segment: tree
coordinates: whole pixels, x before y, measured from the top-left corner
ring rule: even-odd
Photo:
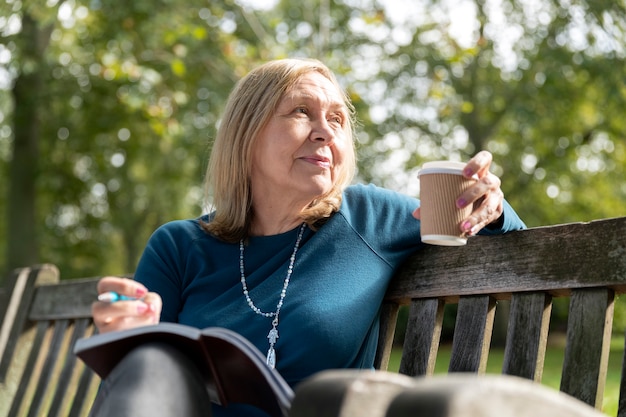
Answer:
[[[384,7],[371,18],[361,18],[362,32],[376,42],[385,34],[402,33],[382,45],[370,60],[369,71],[377,71],[359,85],[359,92],[370,108],[376,126],[365,135],[367,147],[365,164],[373,169],[362,171],[366,179],[404,189],[414,180],[414,170],[425,160],[442,158],[465,159],[479,149],[492,150],[498,164],[494,170],[503,177],[506,195],[530,225],[560,223],[620,215],[625,198],[624,188],[610,179],[623,177],[625,149],[621,138],[624,127],[620,114],[625,102],[624,79],[624,7],[612,2],[542,2],[510,1],[499,2],[458,2],[449,8],[442,1],[412,13],[409,6],[395,22]],[[456,34],[458,21],[473,22],[463,37]],[[357,66],[367,67],[367,60],[356,58]],[[409,176],[394,175],[394,170],[413,173]],[[390,166],[389,160],[400,161]]]
[[[45,261],[57,263],[69,276],[131,272],[149,235],[158,225],[172,218],[200,215],[202,172],[221,106],[235,81],[249,68],[246,62],[259,57],[248,39],[256,40],[256,34],[239,23],[246,21],[241,9],[235,5],[208,4],[204,1],[188,2],[181,8],[174,2],[135,1],[125,6],[68,0],[57,3],[34,2],[6,4],[7,15],[21,24],[21,29],[5,35],[12,59],[9,65],[13,91],[19,92],[21,84],[30,87],[31,102],[16,101],[12,118],[18,126],[12,130],[15,145],[5,156],[8,164],[32,169],[28,175],[11,174],[10,178],[28,185],[33,191],[31,200],[17,200],[14,195],[23,195],[28,188],[21,183],[11,189],[6,202],[17,208],[8,212],[7,266]],[[21,157],[19,129],[35,129],[34,117],[18,117],[25,111],[39,115],[40,130],[31,136],[34,151]],[[39,60],[39,86],[25,82],[30,64],[25,50],[31,51]],[[51,44],[43,43],[37,52],[27,45],[30,26],[45,33]],[[39,234],[20,246],[13,243],[31,227]],[[30,221],[22,217],[36,206],[39,210]],[[16,251],[31,257],[21,259],[10,254]],[[35,249],[39,244],[42,248],[40,257]],[[3,138],[5,149],[11,137]]]
[[[37,201],[35,183],[39,170],[39,146],[41,131],[41,106],[36,105],[43,98],[40,94],[43,88],[46,66],[43,54],[49,42],[50,25],[40,25],[29,13],[25,13],[21,23],[22,27],[18,48],[21,54],[20,59],[23,63],[21,70],[15,79],[12,91],[14,106],[12,127],[14,134],[13,155],[9,164],[8,175],[9,180],[7,204],[7,234],[10,238],[7,247],[7,263],[10,268],[36,263],[39,258],[39,242],[36,229],[37,219],[36,213]]]
[[[201,180],[222,105],[234,82],[260,61],[289,56],[307,56],[321,59],[335,71],[353,99],[361,121],[358,134],[359,181],[370,182],[418,195],[417,170],[424,161],[435,159],[465,159],[484,147],[496,156],[495,172],[502,177],[504,193],[530,226],[621,215],[626,196],[626,187],[622,184],[626,155],[623,137],[624,79],[624,6],[604,1],[503,1],[405,2],[400,9],[385,1],[347,1],[279,2],[270,9],[259,10],[251,1],[150,0],[116,3],[81,0],[8,2],[0,5],[0,91],[8,93],[0,96],[0,174],[8,181],[0,181],[0,207],[8,221],[0,227],[0,245],[6,241],[4,266],[42,262],[58,263],[65,277],[131,272],[150,233],[166,220],[200,215]],[[23,104],[25,90],[34,104]],[[21,247],[18,243],[19,236],[30,236]]]

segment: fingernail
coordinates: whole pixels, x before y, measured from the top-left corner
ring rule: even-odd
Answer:
[[[470,221],[465,221],[462,225],[462,230],[467,233],[470,232],[471,232],[472,225],[471,225]]]
[[[141,287],[136,289],[136,295],[139,299],[147,294],[147,290],[144,288]]]
[[[144,303],[142,303],[137,306],[137,313],[140,314],[144,314],[149,309],[149,305]]]
[[[464,168],[463,172],[466,177],[470,177],[474,174],[471,168],[467,167],[465,168]]]
[[[463,208],[465,207],[467,203],[465,199],[458,199],[456,203],[458,208]]]

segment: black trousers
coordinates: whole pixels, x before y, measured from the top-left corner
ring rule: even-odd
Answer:
[[[183,353],[168,345],[155,343],[140,346],[128,354],[102,383],[101,387],[90,413],[90,417],[166,417],[211,417],[211,404],[201,376],[196,367]]]

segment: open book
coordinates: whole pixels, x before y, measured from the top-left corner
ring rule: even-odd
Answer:
[[[75,354],[81,359],[102,378],[106,378],[119,361],[133,348],[144,343],[153,342],[168,343],[186,353],[202,372],[210,398],[213,402],[226,406],[230,403],[247,403],[262,409],[272,416],[287,416],[293,396],[293,391],[280,375],[266,364],[265,358],[255,346],[241,335],[227,329],[214,327],[203,329],[172,323],[161,323],[157,325],[139,327],[127,330],[96,335],[78,340],[74,349]]]

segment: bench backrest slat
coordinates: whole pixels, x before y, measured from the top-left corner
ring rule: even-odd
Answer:
[[[25,397],[28,388],[31,383],[30,376],[35,368],[39,355],[38,347],[41,346],[45,338],[47,331],[47,323],[43,322],[37,323],[35,336],[33,342],[34,349],[31,349],[23,372],[21,375],[19,385],[16,393],[14,397],[16,399],[20,399]],[[20,400],[17,401],[13,401],[9,412],[8,417],[18,416],[23,402]]]
[[[383,302],[381,307],[380,318],[380,332],[378,348],[376,352],[375,363],[380,364],[381,368],[388,369],[389,361],[393,347],[394,338],[399,309],[399,305],[395,303]]]
[[[434,372],[435,362],[439,344],[442,328],[444,308],[444,304],[441,300],[435,299],[419,299],[411,301],[408,320],[412,325],[407,327],[404,341],[405,349],[403,349],[399,371],[404,374],[415,376],[422,375],[430,375]]]
[[[513,294],[511,299],[510,310],[503,364],[503,373],[518,376],[537,381],[541,381],[544,362],[552,302],[552,297],[547,293],[527,293]]]
[[[458,305],[450,362],[448,372],[485,372],[493,325],[495,301],[489,296],[469,296],[460,298]]]
[[[77,340],[87,335],[87,331],[92,324],[90,319],[78,319],[74,321],[69,342],[68,347],[65,351],[63,362],[63,366],[58,378],[57,385],[51,405],[48,414],[49,417],[63,415],[62,410],[65,400],[71,400],[66,398],[68,392],[72,392],[70,387],[75,370],[77,358],[73,353],[71,347],[73,347]]]
[[[67,416],[70,417],[86,416],[93,401],[99,384],[99,379],[92,370],[81,363],[79,367],[77,363],[74,368],[75,378],[75,390],[70,389],[67,391],[71,393],[69,400],[71,407]],[[78,322],[85,323],[80,326],[85,328],[84,334],[87,336],[97,332],[91,319],[79,319]]]
[[[496,236],[475,236],[470,239],[468,245],[460,247],[439,247],[427,245],[407,261],[389,287],[387,299],[406,304],[413,298],[441,297],[455,299],[462,295],[483,294],[498,294],[498,299],[514,292],[545,291],[566,296],[573,288],[608,287],[620,292],[626,292],[626,254],[625,243],[626,217],[614,219],[538,228]]]
[[[45,266],[33,268],[23,268],[15,271],[12,275],[12,284],[13,291],[8,297],[7,303],[0,332],[0,383],[4,382],[13,356],[20,336],[24,330],[29,325],[28,321],[29,309],[37,287],[42,284],[58,282],[59,277],[57,268],[51,265],[45,265]]]
[[[96,281],[92,278],[87,279],[82,279],[63,281],[56,285],[41,286],[37,290],[33,304],[29,312],[29,319],[34,321],[45,319],[43,320],[91,318],[91,305],[97,296]]]
[[[591,290],[575,290],[571,297],[568,320],[567,339],[560,390],[576,397],[589,404],[594,405],[602,400],[608,364],[613,312],[613,291],[608,289],[595,289]]]
[[[28,417],[36,417],[40,415],[40,411],[42,404],[46,397],[45,393],[50,384],[55,366],[58,360],[66,330],[69,324],[67,320],[62,320],[57,322],[53,328],[51,340],[46,346],[39,345],[33,347],[33,352],[46,353],[42,369],[38,376],[33,372],[32,376],[23,375],[22,378],[26,377],[31,381],[36,383],[36,388],[31,399]],[[50,324],[43,321],[39,323],[45,324],[47,328],[50,328]]]

